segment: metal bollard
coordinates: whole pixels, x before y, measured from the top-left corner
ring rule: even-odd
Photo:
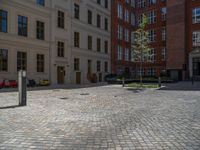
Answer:
[[[19,106],[26,106],[27,102],[27,96],[26,81],[26,71],[20,70],[18,74],[18,84],[19,98]]]
[[[125,80],[123,76],[122,81],[122,87],[125,87]]]

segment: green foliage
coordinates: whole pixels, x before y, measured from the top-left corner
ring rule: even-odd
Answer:
[[[133,56],[131,57],[133,57],[135,61],[144,62],[144,60],[149,58],[150,57],[151,57],[149,45],[148,31],[146,31],[146,27],[147,23],[148,23],[147,18],[144,14],[143,17],[142,21],[139,26],[139,27],[134,33],[134,44],[132,46],[132,52]]]
[[[146,31],[146,27],[148,23],[148,21],[147,17],[143,14],[142,20],[140,24],[139,23],[139,27],[134,33],[134,43],[133,43],[131,51],[132,51],[132,59],[137,62],[140,62],[140,83],[142,87],[142,75],[141,71],[143,70],[143,65],[144,60],[148,60],[152,57],[151,50],[149,47],[149,38],[148,31]]]

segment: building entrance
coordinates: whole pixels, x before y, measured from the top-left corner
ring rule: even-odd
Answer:
[[[193,76],[196,77],[200,78],[200,57],[196,58],[193,58]]]
[[[65,68],[61,66],[58,66],[57,69],[57,83],[59,84],[63,84],[66,82],[64,81],[65,75]]]

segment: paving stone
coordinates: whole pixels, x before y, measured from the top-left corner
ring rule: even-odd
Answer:
[[[167,89],[161,90],[140,90],[136,92],[131,89],[123,88],[117,85],[108,85],[108,86],[71,89],[49,90],[34,91],[28,92],[28,102],[26,107],[2,108],[6,106],[18,105],[16,92],[0,93],[0,149],[34,149],[69,150],[73,149],[82,150],[96,149],[103,150],[107,149],[114,150],[132,150],[136,149],[153,150],[157,149],[164,150],[187,149],[196,150],[200,149],[200,92],[189,90],[177,90],[179,85],[173,86],[177,88],[172,90]],[[81,93],[90,93],[84,95]],[[68,99],[59,99],[63,97]]]

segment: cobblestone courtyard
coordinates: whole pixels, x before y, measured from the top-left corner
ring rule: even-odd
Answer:
[[[117,85],[108,85],[108,86],[73,89],[62,89],[34,91],[28,92],[28,107],[3,108],[6,106],[13,106],[18,104],[16,92],[0,93],[0,149],[17,149],[21,150],[26,149],[56,149],[54,150],[75,149],[80,150],[84,149],[88,150],[101,149],[125,150],[140,149],[170,149],[175,150],[177,149],[200,150],[200,91],[194,91],[158,90],[130,90]]]

